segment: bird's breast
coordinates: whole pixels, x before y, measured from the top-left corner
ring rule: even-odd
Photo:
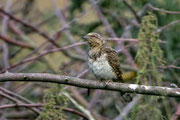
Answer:
[[[106,59],[106,54],[103,54],[99,57],[95,59],[97,60],[94,60],[90,58],[88,58],[88,61],[89,67],[94,74],[97,78],[98,79],[105,80],[109,80],[116,79],[117,77],[117,76],[108,62],[107,57]]]

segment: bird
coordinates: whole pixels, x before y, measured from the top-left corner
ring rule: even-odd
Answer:
[[[88,55],[88,65],[90,69],[97,79],[101,81],[107,81],[111,80],[114,82],[122,82],[122,83],[136,77],[136,72],[132,72],[122,73],[120,65],[120,60],[119,62],[118,54],[114,49],[107,45],[106,41],[105,40],[100,34],[96,33],[88,33],[87,35],[83,36],[83,40],[84,38],[87,42],[89,46]],[[129,94],[121,93],[122,96],[130,96]],[[133,99],[131,98],[127,98],[131,100],[124,100],[126,101],[130,101]]]

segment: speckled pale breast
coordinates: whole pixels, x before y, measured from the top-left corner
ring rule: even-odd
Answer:
[[[117,76],[108,62],[107,57],[106,59],[106,54],[103,54],[99,57],[95,59],[97,60],[94,60],[90,58],[88,58],[88,61],[89,67],[91,70],[95,75],[97,79],[104,80],[108,80],[117,79]]]

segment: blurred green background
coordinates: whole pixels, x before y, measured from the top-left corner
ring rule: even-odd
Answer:
[[[3,26],[4,14],[0,13],[0,34],[8,38],[28,44],[31,48],[25,48],[10,43],[6,43],[0,38],[0,70],[4,70],[9,67],[5,65],[5,61],[11,66],[50,50],[58,48],[48,42],[41,47],[40,47],[47,39],[39,34],[43,32],[51,38],[63,27],[68,23],[68,27],[61,31],[55,42],[61,47],[84,41],[81,37],[90,32],[96,32],[107,38],[111,38],[113,37],[108,31],[97,11],[92,5],[92,1],[98,6],[104,17],[108,22],[118,38],[132,38],[137,39],[141,21],[143,16],[147,15],[147,11],[150,10],[149,3],[155,7],[169,11],[180,11],[180,0],[126,0],[125,2],[121,0],[44,0],[0,0],[0,5],[1,9],[5,10],[9,4],[8,12],[19,19],[26,22],[39,30],[39,33],[19,23],[11,19],[7,22],[7,29],[5,30]],[[116,92],[112,94],[112,92],[93,90],[91,96],[86,96],[86,89],[72,87],[65,90],[78,102],[87,109],[93,113],[92,114],[96,119],[109,120],[118,120],[122,119],[129,120],[147,120],[158,119],[169,120],[171,119],[178,120],[178,117],[174,115],[176,114],[180,115],[179,99],[171,98],[160,98],[155,106],[157,106],[157,110],[149,108],[147,102],[154,98],[147,97],[135,102],[131,108],[123,118],[120,118],[122,112],[127,107],[128,103],[123,103],[119,98]],[[48,54],[30,62],[17,66],[8,70],[11,72],[38,73],[54,73],[62,75],[76,76],[88,69],[88,65],[86,61],[87,57],[88,45],[82,45],[70,49],[66,49],[64,52],[60,51]],[[180,40],[179,36],[180,32],[180,22],[177,23],[166,28],[159,33],[161,42],[159,45],[163,52],[165,64],[165,68],[162,74],[162,86],[169,86],[173,83],[179,87],[180,81]],[[15,83],[0,83],[1,87],[4,87],[25,97],[34,102],[43,102],[44,90],[50,87],[51,85],[44,83],[32,83],[19,82]],[[157,17],[159,29],[164,26],[174,21],[180,20],[180,14],[170,14],[159,11],[152,10]],[[135,70],[132,64],[128,62],[124,54],[120,51],[119,56],[123,71]],[[138,44],[125,41],[122,45],[129,46],[127,49],[134,60],[138,49]],[[80,120],[80,117],[65,112],[65,119]],[[2,116],[6,111],[11,112],[20,112],[28,109],[7,109],[0,112]],[[120,49],[117,42],[108,41],[108,45],[109,45],[118,51]],[[83,78],[90,79],[96,79],[90,72],[83,76]],[[8,49],[8,60],[4,61],[4,49]],[[69,100],[66,107],[78,108]],[[36,48],[40,48],[37,52],[30,55]],[[86,102],[85,106],[80,99],[82,97]],[[79,99],[78,98],[73,91],[78,91]],[[157,113],[160,117],[151,117]],[[34,119],[38,117],[35,114],[34,117],[29,119]],[[2,48],[5,43],[7,48]],[[3,104],[3,100],[1,96],[1,104]],[[61,86],[59,89],[67,86]],[[91,111],[95,110],[95,114]],[[9,115],[3,115],[6,117]]]

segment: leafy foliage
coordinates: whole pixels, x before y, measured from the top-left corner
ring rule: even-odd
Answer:
[[[164,65],[163,57],[163,53],[160,47],[159,48],[158,42],[160,42],[159,37],[159,35],[157,31],[157,19],[155,15],[149,12],[149,15],[143,17],[141,25],[141,28],[138,35],[139,45],[139,49],[136,56],[136,60],[139,68],[138,75],[137,79],[143,83],[144,84],[148,84],[157,85],[158,82],[159,84],[162,80],[160,73],[158,70],[159,67]]]
[[[46,90],[45,89],[45,94],[43,100],[43,106],[44,104],[43,110],[36,120],[62,120],[66,118],[66,115],[62,113],[63,108],[65,108],[67,104],[67,100],[68,101],[66,97],[61,93],[64,91],[63,86],[56,84],[50,84],[51,88],[50,88]]]
[[[141,84],[161,85],[162,79],[161,70],[160,72],[159,66],[163,66],[164,64],[163,57],[163,53],[160,47],[159,46],[158,42],[160,42],[159,37],[159,35],[157,31],[157,19],[155,15],[153,13],[149,12],[148,15],[144,16],[142,19],[141,27],[138,36],[139,43],[139,48],[136,56],[136,60],[139,68],[137,79],[137,81],[143,83]],[[135,107],[132,113],[132,118],[138,119],[138,120],[142,119],[155,120],[163,120],[164,118],[160,109],[158,101],[158,97],[150,97],[146,96],[141,98],[142,101],[139,103],[137,107]]]

